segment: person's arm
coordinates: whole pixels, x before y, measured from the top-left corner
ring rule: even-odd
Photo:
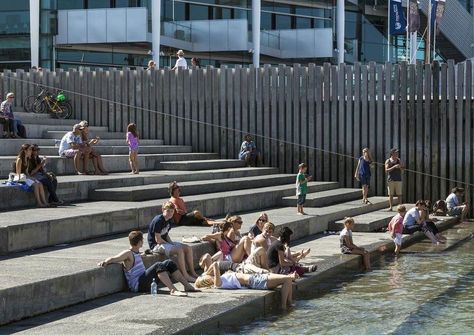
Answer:
[[[156,243],[159,244],[163,244],[169,241],[164,240],[161,236],[160,233],[155,233],[154,235]]]
[[[41,160],[41,162],[36,165],[36,167],[29,172],[30,175],[34,175],[44,167],[45,161],[46,160]]]
[[[387,159],[385,163],[385,171],[388,172],[389,172],[395,169],[400,168],[401,168],[400,163],[395,165],[391,167],[388,167],[389,163],[389,159]]]
[[[360,163],[360,159],[359,159],[357,164],[354,176],[355,179],[359,180],[359,175]]]
[[[208,242],[216,241],[220,240],[221,234],[221,232],[216,232],[216,233],[204,235],[201,239],[203,241],[210,241]]]
[[[104,267],[110,264],[119,263],[121,263],[127,260],[130,256],[130,250],[125,250],[115,256],[111,257],[108,258],[103,261],[98,263],[99,268],[100,267]]]
[[[233,242],[235,242],[236,233],[235,232],[233,228],[231,228],[227,234],[226,236]]]
[[[344,238],[343,236],[346,245],[351,249],[356,248],[358,248],[353,242],[351,238],[350,239],[349,235],[344,235]]]
[[[287,259],[286,255],[284,250],[278,250],[279,265],[282,267],[287,266],[291,266],[295,265],[295,262],[292,261]]]
[[[214,284],[216,287],[220,287],[222,284],[220,272],[219,267],[217,262],[215,262],[211,264],[211,267],[210,267],[213,273],[214,280]]]

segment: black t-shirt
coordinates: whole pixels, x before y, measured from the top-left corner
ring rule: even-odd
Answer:
[[[254,225],[250,228],[249,232],[253,234],[254,238],[255,237],[260,234],[262,233],[262,232],[256,224]]]
[[[284,244],[279,240],[275,240],[268,249],[267,252],[268,265],[271,269],[279,264],[279,260],[278,251],[282,251],[286,250]]]
[[[171,228],[172,219],[166,221],[164,216],[162,214],[155,216],[149,225],[148,232],[148,240],[149,248],[152,249],[157,245],[155,238],[155,233],[159,233],[160,234],[162,239],[166,241],[168,241],[168,233]]]

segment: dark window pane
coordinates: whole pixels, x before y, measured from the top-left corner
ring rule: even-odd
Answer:
[[[88,0],[88,8],[110,8],[110,0]]]
[[[0,12],[0,34],[29,34],[30,25],[29,24],[29,11],[7,11],[5,12]]]
[[[302,18],[298,17],[296,19],[296,29],[304,29],[311,28],[311,19],[306,18]]]
[[[190,5],[190,16],[189,14],[190,20],[207,20],[209,19],[208,6],[192,5]]]
[[[184,3],[176,2],[174,4],[174,20],[177,21],[181,21],[186,20],[185,4]]]
[[[7,1],[3,0],[1,1],[0,2],[0,11],[8,11],[13,10],[11,11],[20,10],[29,10],[29,0],[23,0]]]
[[[264,12],[262,13],[261,14],[261,29],[264,30],[272,30],[272,15],[273,14]]]
[[[291,17],[286,15],[276,15],[276,28],[277,30],[286,29],[291,29]]]
[[[83,9],[84,7],[84,0],[58,0],[57,5],[59,10],[64,9]]]

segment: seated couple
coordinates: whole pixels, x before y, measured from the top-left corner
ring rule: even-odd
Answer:
[[[98,263],[98,266],[103,267],[112,264],[122,264],[123,269],[129,289],[133,292],[149,292],[153,279],[161,281],[170,291],[170,295],[181,296],[187,296],[186,292],[198,292],[184,277],[174,262],[168,259],[162,262],[156,262],[147,269],[145,267],[140,253],[140,249],[143,245],[143,233],[140,231],[132,231],[128,236],[130,245],[129,249],[123,251],[115,256],[107,258],[103,261]],[[179,291],[172,283],[170,277],[181,283],[184,287],[185,292]]]

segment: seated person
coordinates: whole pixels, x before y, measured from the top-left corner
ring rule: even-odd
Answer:
[[[180,225],[212,225],[216,222],[206,218],[197,210],[191,211],[193,212],[188,212],[184,201],[181,197],[181,190],[179,186],[175,180],[169,184],[169,191],[170,197],[169,201],[174,204],[175,208],[173,219],[175,224]]]
[[[261,234],[257,235],[252,241],[252,250],[258,247],[262,247],[266,252],[273,242],[277,240],[278,239],[272,236],[274,232],[275,227],[273,223],[269,222],[266,222],[263,226],[263,230]]]
[[[242,262],[245,257],[250,255],[251,251],[251,240],[246,236],[240,239],[237,239],[237,235],[234,229],[234,225],[242,225],[242,219],[237,216],[227,218],[225,223],[221,225],[221,231],[203,236],[200,240],[204,241],[215,242],[219,251],[213,256],[213,260],[224,260],[238,263]]]
[[[340,236],[340,245],[341,253],[346,254],[354,254],[363,256],[363,261],[366,272],[370,270],[370,256],[369,252],[365,249],[354,244],[352,237],[352,229],[354,225],[354,219],[350,217],[345,219],[344,224],[345,228],[341,231]]]
[[[403,234],[411,234],[421,229],[421,225],[423,221],[421,217],[421,211],[426,209],[426,203],[422,200],[418,200],[415,205],[416,206],[407,211],[404,217],[403,224],[404,228],[403,229]]]
[[[448,211],[446,203],[444,200],[439,200],[437,201],[436,201],[433,207],[433,215],[438,216],[446,216]]]
[[[213,258],[209,253],[204,254],[199,261],[199,265],[205,272],[213,262],[217,262],[222,274],[229,270],[248,274],[261,273],[269,273],[268,266],[266,266],[267,263],[265,251],[261,248],[259,248],[252,253],[244,262],[239,263],[235,263],[231,261],[219,260],[217,256]]]
[[[82,127],[81,136],[82,141],[85,146],[90,148],[89,158],[92,159],[96,175],[107,175],[108,171],[104,167],[102,157],[96,150],[94,150],[92,146],[98,144],[101,138],[97,137],[89,140],[89,127],[88,122],[84,120],[79,123]],[[88,166],[84,166],[84,170],[87,170]]]
[[[434,222],[437,219],[430,219],[429,216],[428,208],[430,208],[430,206],[428,206],[429,202],[430,201],[425,201],[426,205],[424,210],[421,211],[421,216],[422,222],[421,229],[422,231],[431,241],[434,244],[446,243],[447,239],[439,233],[439,231]]]
[[[6,96],[6,100],[0,104],[0,119],[3,126],[3,130],[4,132],[3,137],[5,138],[7,137],[16,138],[15,121],[13,110],[14,93],[9,92]]]
[[[464,188],[454,187],[451,194],[446,198],[447,212],[448,216],[453,216],[460,217],[460,221],[463,222],[467,215],[469,211],[469,205],[465,202],[461,202],[464,195]]]
[[[86,174],[86,170],[82,171],[81,166],[81,160],[83,160],[83,166],[85,169],[88,165],[90,153],[90,148],[85,146],[82,142],[81,136],[81,132],[83,128],[80,124],[75,124],[73,127],[73,131],[65,134],[61,140],[58,152],[59,156],[69,158],[74,158],[74,166],[77,174],[82,175]]]
[[[387,232],[389,233],[395,244],[395,254],[398,255],[400,251],[402,243],[403,225],[403,220],[406,213],[406,207],[402,205],[399,205],[397,209],[398,214],[393,217],[389,223],[388,226]]]
[[[249,231],[248,236],[252,239],[258,235],[262,233],[263,226],[267,221],[268,223],[268,215],[265,213],[261,213],[260,215],[253,226],[252,225]]]
[[[285,309],[289,306],[293,306],[292,295],[292,281],[296,279],[296,276],[292,275],[264,274],[253,274],[251,275],[229,271],[221,275],[218,264],[215,261],[196,281],[196,288],[203,288],[234,289],[240,289],[244,287],[251,289],[270,290],[282,285],[281,292],[281,308]]]
[[[133,292],[149,292],[153,279],[159,279],[170,291],[170,295],[181,296],[187,296],[186,293],[178,291],[171,281],[169,276],[183,284],[186,292],[196,292],[197,290],[190,284],[186,280],[178,269],[175,263],[169,259],[162,262],[156,262],[147,269],[145,269],[139,249],[143,246],[143,233],[140,231],[132,231],[128,236],[130,245],[129,249],[125,250],[113,257],[109,257],[103,261],[98,263],[98,266],[104,267],[110,264],[118,263],[122,265],[129,289]]]
[[[185,244],[172,241],[169,235],[173,221],[172,219],[174,212],[174,205],[170,202],[165,202],[162,206],[162,214],[155,216],[149,224],[148,233],[148,241],[149,247],[153,252],[165,255],[168,257],[176,255],[178,267],[186,280],[193,283],[198,276],[194,270],[193,255],[192,248]]]
[[[267,251],[268,265],[272,273],[288,274],[295,273],[301,277],[304,273],[316,271],[317,267],[316,265],[306,266],[299,265],[299,261],[304,258],[310,253],[310,249],[303,250],[295,253],[292,253],[289,246],[290,241],[290,237],[293,233],[291,229],[287,227],[280,228],[278,239],[273,242]]]
[[[252,136],[249,134],[244,137],[239,154],[239,159],[241,160],[245,160],[248,167],[254,166],[258,166],[259,164],[260,159],[260,155],[256,148],[255,144],[252,140]]]

